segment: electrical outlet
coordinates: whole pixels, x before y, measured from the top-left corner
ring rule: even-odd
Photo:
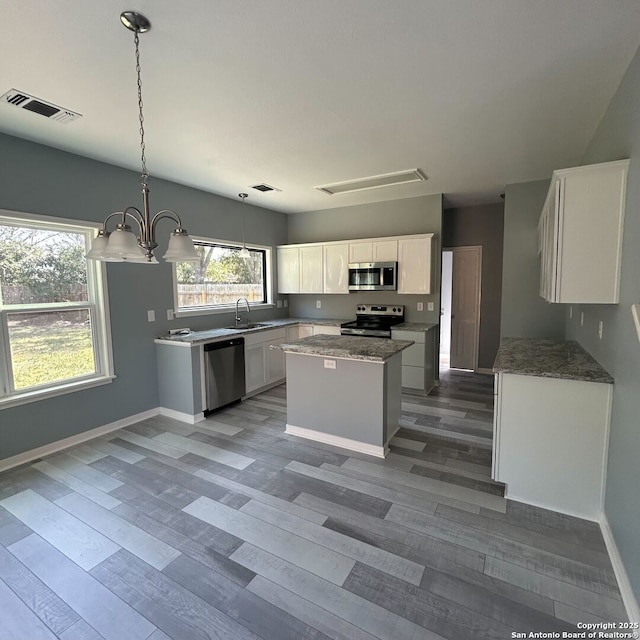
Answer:
[[[325,359],[324,362],[324,368],[328,369],[332,369],[335,370],[336,368],[336,360]]]
[[[281,299],[278,299],[276,303],[276,307],[278,308],[282,308],[283,304]]]
[[[284,306],[286,309],[289,305],[288,304],[288,299],[284,299]]]
[[[573,315],[573,306],[570,306],[569,309],[569,319],[572,319]]]
[[[598,334],[600,340],[602,340],[603,336],[603,321],[599,321]]]
[[[321,308],[322,304],[321,300],[316,300],[316,308],[319,309]]]
[[[166,313],[167,317],[167,320],[173,320],[175,317],[174,310],[172,309],[167,309]]]
[[[434,302],[428,302],[427,309],[428,307],[428,311],[434,311]]]
[[[417,312],[418,310],[420,312],[424,310],[424,303],[422,302],[417,302]]]
[[[155,320],[155,311],[153,310],[148,310],[147,313],[148,318],[148,322],[154,322]]]
[[[581,312],[580,317],[580,325],[583,326],[584,324],[584,312]]]

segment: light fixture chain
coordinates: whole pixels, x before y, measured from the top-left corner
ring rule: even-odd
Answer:
[[[149,175],[146,165],[145,144],[144,134],[145,136],[144,125],[143,106],[142,93],[141,70],[139,44],[139,35],[137,31],[134,34],[135,49],[138,97],[139,117],[140,126],[139,130],[140,136],[141,160],[141,183],[143,187],[147,187]]]

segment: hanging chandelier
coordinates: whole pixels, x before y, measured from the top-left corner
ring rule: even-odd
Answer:
[[[86,258],[112,262],[125,262],[158,264],[153,252],[158,246],[156,239],[156,226],[161,219],[170,219],[177,225],[170,236],[166,253],[162,257],[168,262],[179,262],[198,261],[199,257],[179,215],[172,210],[161,210],[152,217],[149,208],[149,174],[146,167],[145,140],[139,44],[139,34],[149,31],[152,24],[142,15],[132,11],[125,11],[120,16],[121,23],[134,33],[137,81],[141,159],[141,182],[143,203],[142,212],[133,205],[106,216]],[[117,221],[114,230],[109,232],[106,225],[114,217]],[[139,236],[135,235],[129,223],[133,219],[139,230]]]
[[[250,259],[251,255],[246,245],[245,234],[246,228],[245,211],[244,207],[245,201],[248,196],[248,193],[240,193],[239,196],[242,200],[243,208],[242,206],[243,236],[243,247],[239,254],[239,257],[245,260]]]

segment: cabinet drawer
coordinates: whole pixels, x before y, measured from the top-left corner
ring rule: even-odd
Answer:
[[[323,335],[321,334],[330,335],[340,335],[341,331],[340,327],[333,326],[327,325],[313,325],[313,335]]]
[[[286,337],[286,328],[284,327],[279,329],[264,331],[259,331],[255,333],[244,334],[245,347],[260,343],[275,341]]]
[[[410,340],[416,343],[425,343],[425,332],[421,331],[412,331],[396,330],[392,330],[392,339],[401,340]]]
[[[411,366],[424,367],[425,361],[425,345],[417,343],[402,351],[402,362],[403,366],[409,365]]]

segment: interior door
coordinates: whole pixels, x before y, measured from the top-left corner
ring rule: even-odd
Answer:
[[[450,368],[475,370],[477,367],[480,307],[481,247],[453,247],[451,318]]]

